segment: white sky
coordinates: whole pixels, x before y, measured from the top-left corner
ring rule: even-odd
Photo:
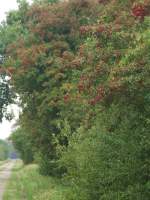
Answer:
[[[11,134],[12,130],[12,125],[16,122],[14,121],[18,118],[19,108],[16,106],[14,105],[9,109],[13,109],[13,111],[16,117],[15,118],[13,121],[9,122],[5,120],[0,125],[0,139],[5,139]],[[9,10],[13,10],[17,8],[17,4],[16,0],[0,0],[0,22],[4,20],[5,20],[6,14]],[[31,2],[31,0],[28,0],[28,2]]]

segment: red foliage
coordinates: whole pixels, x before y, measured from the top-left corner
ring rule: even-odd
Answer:
[[[13,67],[9,67],[6,69],[0,67],[0,74],[8,74],[6,75],[10,76],[15,73],[15,68]]]
[[[83,83],[79,83],[78,88],[78,89],[80,93],[84,91],[85,87],[84,87]]]
[[[7,73],[11,75],[15,73],[15,68],[14,67],[10,67],[6,70],[9,72]]]
[[[104,26],[102,25],[100,25],[97,29],[98,34],[99,33],[102,33],[106,30]]]
[[[22,66],[27,67],[33,67],[37,61],[40,55],[44,53],[46,53],[47,49],[46,45],[42,44],[40,45],[33,45],[29,48],[21,48],[17,49],[17,55],[21,62]]]
[[[88,90],[88,93],[91,86],[90,79],[90,77],[86,75],[82,75],[80,78],[80,81],[78,85],[78,89],[80,93],[85,91]]]
[[[69,93],[68,95],[67,93],[64,97],[64,102],[67,103],[68,103],[68,102],[70,99]]]
[[[75,59],[71,62],[72,69],[73,68],[81,68],[82,59],[81,58],[77,58]]]
[[[108,0],[98,0],[98,1],[100,4],[104,4],[108,2]]]
[[[89,3],[87,0],[82,0],[80,6],[83,7],[88,7]]]
[[[144,5],[145,4],[135,4],[132,9],[132,12],[133,16],[138,17],[136,18],[144,19],[144,18],[147,14],[146,9]]]
[[[105,90],[103,86],[101,86],[97,88],[97,94],[94,98],[89,101],[90,106],[91,105],[95,105],[99,102],[102,101],[105,95]]]
[[[98,95],[104,96],[105,92],[105,91],[104,87],[101,86],[97,88],[97,91]]]
[[[68,51],[64,51],[62,55],[62,58],[69,61],[72,61],[73,57],[74,58],[73,54]]]
[[[80,34],[83,35],[88,33],[92,31],[92,28],[89,26],[81,26],[80,29]]]
[[[0,74],[3,74],[7,71],[5,69],[0,67]]]
[[[91,105],[95,105],[103,99],[103,96],[99,95],[97,95],[97,96],[90,100],[89,103]]]

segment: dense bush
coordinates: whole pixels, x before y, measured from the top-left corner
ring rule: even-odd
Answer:
[[[67,200],[79,199],[84,200],[100,199],[105,200],[117,199],[121,200],[128,199],[140,199],[148,199],[149,193],[149,150],[150,152],[149,143],[149,123],[145,124],[146,117],[142,116],[139,110],[133,105],[127,105],[121,103],[117,105],[113,105],[107,110],[97,115],[95,122],[92,128],[87,131],[80,129],[72,138],[69,146],[63,154],[61,161],[62,166],[67,166],[67,173],[64,180],[66,183],[71,185],[71,189],[67,192],[66,197]]]
[[[33,150],[31,140],[29,136],[27,134],[23,129],[20,128],[13,132],[13,133],[10,137],[10,139],[12,142],[16,150],[17,149],[19,153],[21,159],[23,160],[24,164],[28,164],[33,162]]]

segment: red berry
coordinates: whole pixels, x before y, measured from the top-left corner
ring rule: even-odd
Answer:
[[[102,25],[98,27],[97,30],[98,33],[102,33],[106,30],[104,26],[103,27]]]
[[[69,94],[66,94],[64,97],[64,102],[67,103],[68,102],[70,98]]]
[[[142,4],[135,4],[132,9],[132,12],[133,16],[140,18],[140,19],[144,19],[144,18],[146,15],[146,10],[144,5]]]

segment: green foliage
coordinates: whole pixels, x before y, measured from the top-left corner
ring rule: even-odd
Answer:
[[[69,146],[63,154],[61,161],[62,166],[67,166],[67,174],[64,181],[69,185],[71,185],[71,190],[68,191],[66,195],[67,200],[79,199],[84,200],[100,199],[105,200],[112,199],[120,199],[118,200],[127,199],[148,199],[149,193],[149,161],[148,156],[150,151],[149,144],[150,139],[149,134],[149,123],[146,123],[146,116],[140,116],[140,111],[133,105],[128,105],[124,102],[117,105],[113,105],[107,110],[98,114],[95,120],[95,123],[91,129],[85,133],[85,130],[81,129],[72,137]]]
[[[50,200],[50,199],[57,200],[64,200],[64,195],[65,187],[61,184],[60,184],[58,180],[51,177],[45,176],[46,177],[42,176],[38,173],[38,166],[34,164],[26,166],[23,166],[21,162],[17,161],[13,171],[12,176],[6,188],[3,199],[6,200],[19,200],[23,198],[30,200],[41,200],[45,199]]]
[[[32,163],[33,159],[33,151],[31,142],[29,137],[26,132],[22,129],[18,128],[20,129],[18,129],[14,132],[13,133],[10,138],[10,139],[12,142],[16,150],[18,150],[19,153],[21,158],[25,164],[27,164]]]
[[[1,71],[0,73],[0,122],[2,122],[2,120],[4,117],[9,120],[12,118],[12,114],[7,112],[7,106],[12,103],[13,103],[13,99],[11,98],[14,98],[14,95],[11,89],[10,90],[9,82],[6,77],[6,74],[1,74]],[[1,67],[0,69],[1,70]]]
[[[53,169],[55,174],[55,167],[49,167],[52,166],[56,166],[58,156],[56,154],[56,144],[52,140],[56,137],[60,138],[59,144],[61,141],[60,130],[57,125],[62,119],[65,114],[70,110],[81,110],[79,106],[75,107],[76,102],[74,102],[69,107],[64,104],[64,96],[70,91],[74,92],[75,90],[76,76],[73,84],[71,82],[75,72],[78,76],[80,74],[80,70],[75,71],[76,66],[80,64],[80,58],[75,60],[75,52],[79,51],[77,49],[82,40],[79,34],[80,24],[84,25],[79,16],[88,18],[89,12],[93,20],[100,9],[97,7],[97,3],[88,2],[88,7],[83,5],[80,10],[80,14],[78,16],[72,11],[77,8],[81,3],[79,0],[77,3],[73,2],[67,3],[59,3],[51,5],[39,4],[38,3],[34,4],[28,11],[24,12],[24,20],[16,20],[20,18],[27,5],[21,4],[18,11],[13,14],[19,18],[12,18],[9,14],[7,20],[7,28],[15,29],[19,23],[21,34],[17,31],[18,35],[12,39],[8,36],[12,31],[8,31],[7,37],[12,41],[5,45],[5,50],[8,56],[4,64],[7,69],[10,70],[10,66],[13,66],[13,84],[15,91],[19,94],[23,111],[21,119],[21,124],[27,129],[30,136],[34,141],[33,145],[38,153],[43,161],[40,163],[46,172],[52,173]],[[79,112],[72,119],[70,111],[70,116],[67,117],[70,121],[73,130],[80,125],[80,119],[82,119],[84,115]],[[69,67],[72,62],[74,66],[73,69]],[[7,30],[4,25],[3,30]],[[4,45],[6,41],[4,37]],[[84,23],[87,23],[86,19]]]
[[[2,140],[0,140],[0,161],[3,161],[7,159],[9,154],[8,144],[4,141]]]
[[[33,0],[34,3],[39,4],[45,4],[43,3],[47,4],[51,4],[59,2],[61,0]]]

